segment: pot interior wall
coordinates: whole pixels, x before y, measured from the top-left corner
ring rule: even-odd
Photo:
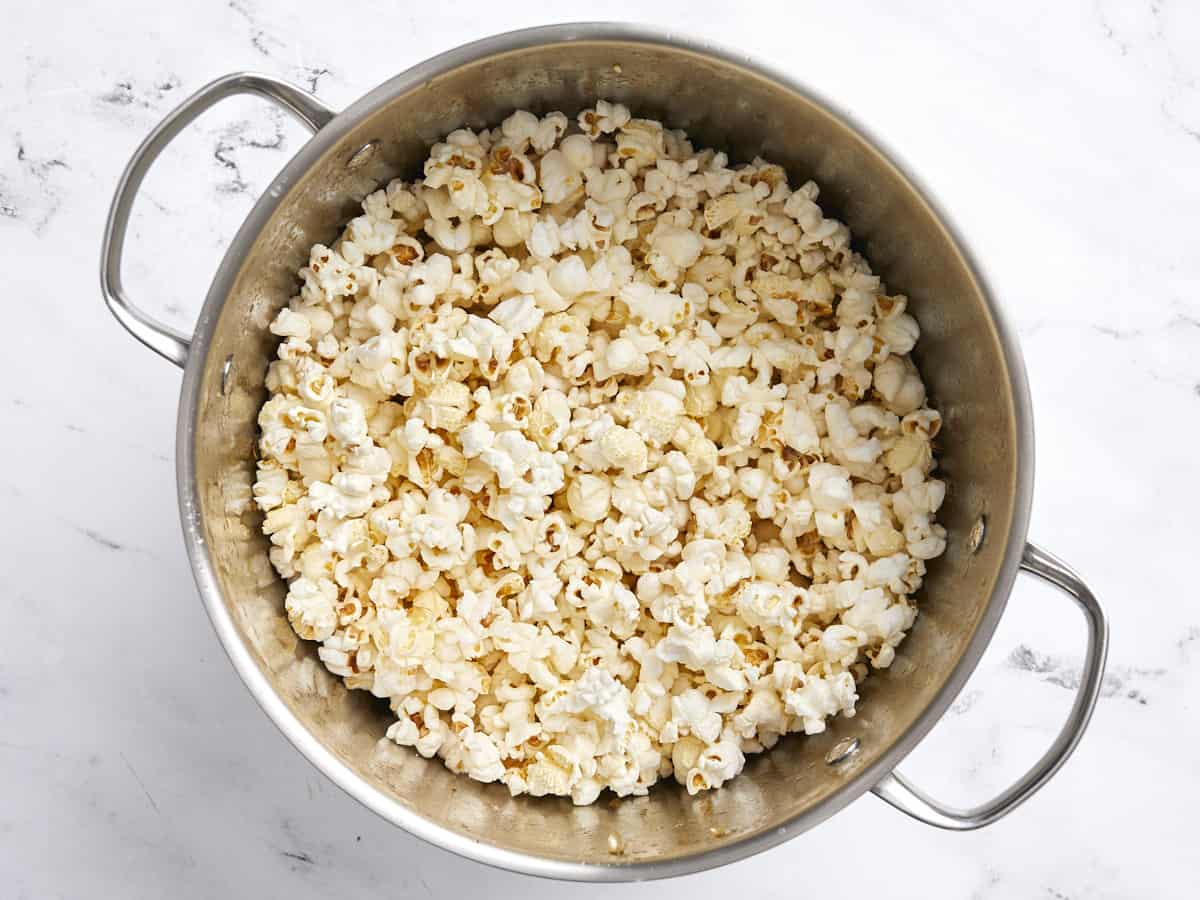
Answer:
[[[626,863],[696,854],[779,826],[829,800],[808,825],[839,806],[834,796],[857,772],[872,764],[922,716],[962,657],[991,601],[1014,516],[1017,435],[1010,375],[980,288],[948,234],[906,181],[852,130],[808,99],[755,73],[686,50],[635,42],[578,41],[516,50],[452,69],[379,104],[294,182],[243,258],[225,260],[235,278],[219,315],[201,378],[195,435],[196,471],[206,541],[229,613],[267,681],[309,731],[373,788],[432,822],[468,837],[522,853],[562,860]],[[940,443],[942,470],[952,486],[941,518],[950,532],[949,550],[932,568],[921,598],[921,616],[892,668],[867,680],[857,717],[835,720],[823,736],[791,736],[769,753],[749,758],[744,774],[722,790],[691,798],[672,781],[646,796],[576,808],[560,799],[511,798],[504,786],[476,784],[381,738],[390,718],[385,704],[362,692],[350,693],[319,665],[314,647],[295,638],[283,612],[284,587],[269,565],[259,517],[250,502],[257,409],[264,397],[263,376],[276,342],[265,329],[275,311],[293,295],[311,243],[332,241],[366,192],[393,175],[415,176],[430,144],[455,127],[495,125],[515,108],[573,113],[599,97],[620,100],[636,112],[688,130],[697,145],[726,149],[739,162],[760,154],[786,166],[794,186],[811,177],[822,186],[821,204],[850,225],[858,245],[893,290],[908,294],[923,331],[917,360],[945,422]],[[822,759],[837,739],[860,737],[863,749],[855,761],[834,771]],[[991,538],[974,557],[966,549],[967,533],[980,513],[987,513]],[[345,166],[354,151],[369,141],[380,142],[374,159],[356,169]],[[622,834],[626,851],[618,860],[608,853],[607,837]],[[387,84],[357,107],[371,107],[392,87]]]

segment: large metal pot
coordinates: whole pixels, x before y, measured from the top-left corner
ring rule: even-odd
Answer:
[[[178,490],[184,534],[196,581],[220,640],[255,699],[298,749],[342,788],[382,816],[423,839],[485,863],[543,876],[588,880],[646,879],[697,871],[751,855],[814,826],[868,790],[921,821],[953,830],[981,827],[1007,814],[1044,784],[1074,750],[1096,702],[1105,658],[1108,626],[1094,597],[1070,569],[1026,541],[1033,476],[1033,439],[1029,397],[1019,348],[968,253],[944,217],[908,175],[858,126],[785,76],[724,50],[639,27],[586,23],[504,34],[450,51],[399,75],[337,115],[298,88],[259,75],[234,74],[207,85],[167,117],[139,147],[120,182],[108,221],[101,271],[104,295],[113,314],[143,343],[184,368],[177,436]],[[942,415],[941,465],[951,487],[941,518],[950,533],[947,553],[930,567],[918,620],[892,667],[865,682],[859,715],[835,719],[821,736],[787,738],[770,752],[749,758],[745,772],[723,789],[692,798],[674,784],[661,784],[647,796],[575,809],[568,800],[511,798],[503,786],[477,784],[382,738],[388,710],[365,693],[348,691],[319,665],[314,648],[297,640],[283,612],[284,586],[271,567],[250,494],[265,370],[276,344],[266,325],[292,294],[312,243],[332,241],[367,191],[396,174],[414,175],[430,143],[458,126],[495,124],[515,108],[578,110],[600,97],[615,99],[745,160],[759,153],[786,166],[796,184],[811,176],[821,185],[825,209],[847,222],[877,272],[908,297],[923,330],[917,361]],[[160,325],[128,303],[119,279],[122,247],[132,200],[151,161],[186,124],[219,99],[238,93],[256,93],[297,115],[314,133],[259,200],[224,256],[191,338]],[[1085,614],[1088,645],[1080,688],[1066,727],[1043,758],[1009,791],[973,810],[951,809],[912,787],[893,770],[940,718],[981,657],[1020,571],[1032,572],[1065,591]],[[621,836],[623,856],[610,852],[613,834]]]

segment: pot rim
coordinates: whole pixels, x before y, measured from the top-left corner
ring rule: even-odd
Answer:
[[[295,748],[344,791],[378,815],[415,836],[448,851],[488,865],[540,877],[596,882],[639,881],[695,873],[740,860],[775,846],[816,825],[854,801],[892,771],[940,719],[976,667],[1002,615],[1019,569],[1031,512],[1034,441],[1030,395],[1020,348],[980,269],[948,216],[893,149],[866,129],[850,114],[783,72],[713,42],[650,25],[583,21],[504,32],[445,51],[386,81],[336,115],[299,149],[255,204],[229,246],[214,277],[198,319],[182,382],[176,432],[177,489],[185,543],[195,582],[221,644],[254,699]],[[534,46],[576,41],[637,43],[682,49],[738,67],[793,91],[824,110],[865,142],[920,199],[958,252],[984,300],[1001,348],[1015,407],[1016,471],[1013,513],[999,573],[987,607],[956,666],[919,718],[877,759],[823,801],[779,825],[714,848],[668,859],[602,864],[552,859],[501,848],[434,823],[369,785],[325,747],[297,719],[271,687],[240,635],[224,603],[204,534],[196,475],[195,424],[203,372],[219,315],[251,246],[290,188],[331,148],[360,122],[396,96],[446,72],[487,57]]]

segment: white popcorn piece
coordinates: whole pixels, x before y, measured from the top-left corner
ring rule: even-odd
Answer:
[[[859,680],[892,663],[918,612],[912,596],[948,537],[936,520],[948,488],[936,475],[935,442],[942,424],[910,355],[921,333],[903,295],[892,295],[850,246],[847,226],[824,216],[812,181],[792,190],[783,169],[763,160],[731,168],[726,154],[693,148],[686,136],[601,99],[576,117],[518,111],[488,132],[460,128],[432,147],[418,181],[394,181],[368,195],[337,241],[312,247],[299,291],[269,324],[282,343],[267,372],[254,494],[276,570],[289,581],[285,612],[299,637],[319,642],[316,658],[348,686],[387,699],[396,717],[386,737],[479,781],[501,783],[513,794],[569,796],[577,804],[644,793],[670,772],[691,794],[720,787],[788,731],[821,732],[832,715],[854,715]]]
[[[749,624],[760,627],[787,627],[793,625],[799,611],[796,604],[797,599],[803,596],[803,589],[786,582],[749,581],[743,584],[735,596],[734,602],[740,616]]]
[[[598,442],[600,451],[608,465],[631,474],[638,474],[646,470],[648,463],[647,447],[641,436],[631,429],[615,425],[606,430],[601,436]]]
[[[853,498],[849,474],[843,467],[825,463],[816,463],[810,467],[808,474],[808,485],[812,504],[816,510],[831,513],[839,513],[849,508]]]
[[[287,498],[290,481],[287,470],[278,464],[271,464],[271,460],[263,460],[258,463],[255,482],[253,488],[253,495],[258,506],[264,513],[283,505]]]
[[[741,749],[737,742],[730,740],[721,740],[705,748],[697,757],[693,766],[684,773],[681,780],[690,794],[694,795],[702,790],[717,788],[740,773],[744,766],[745,759]]]
[[[489,312],[489,317],[514,337],[523,337],[535,329],[541,322],[545,314],[531,295],[517,295],[501,302]]]
[[[673,697],[671,701],[672,721],[675,726],[675,733],[682,736],[693,735],[706,744],[712,744],[719,738],[723,723],[721,714],[712,708],[713,704],[701,691],[693,688]]]
[[[284,307],[278,314],[270,327],[271,333],[284,337],[294,337],[306,342],[312,334],[312,324],[308,317]]]
[[[550,285],[560,296],[567,300],[571,300],[588,291],[593,289],[593,283],[591,275],[581,257],[577,255],[570,255],[558,261],[548,276]]]
[[[656,654],[663,663],[679,663],[693,670],[700,671],[711,665],[716,656],[716,640],[711,627],[707,625],[693,626],[684,622],[677,621],[668,628],[666,634],[656,647]]]
[[[579,127],[585,134],[594,139],[602,135],[611,134],[629,123],[631,116],[630,112],[624,105],[611,103],[602,99],[596,103],[594,109],[586,109],[579,113],[578,118]]]
[[[355,446],[366,442],[369,438],[365,412],[360,404],[348,397],[338,397],[331,404],[329,417],[330,433],[335,439],[347,446]]]
[[[584,473],[571,480],[567,490],[567,504],[572,514],[578,519],[588,522],[600,522],[606,517],[610,508],[611,488],[607,479],[593,475]]]
[[[649,369],[649,362],[647,354],[639,349],[635,342],[628,338],[617,338],[608,344],[605,353],[605,360],[607,367],[607,371],[614,375],[644,375]]]
[[[374,504],[376,499],[372,479],[367,475],[348,472],[340,472],[333,475],[329,483],[317,482],[309,486],[309,497],[313,508],[317,510],[327,510],[336,518],[358,517],[364,515]]]
[[[599,666],[593,666],[585,670],[583,674],[555,706],[557,710],[593,716],[605,722],[615,738],[619,740],[624,736],[630,724],[628,689],[610,673]]]
[[[313,580],[302,577],[294,580],[289,586],[286,602],[287,615],[297,633],[306,640],[325,640],[332,635],[337,624],[335,606],[337,587],[328,579]]]
[[[894,315],[886,317],[879,324],[877,334],[887,345],[890,353],[902,356],[909,353],[915,345],[919,337],[920,330],[915,318],[905,313],[901,312]]]
[[[801,719],[805,734],[817,734],[825,731],[827,718],[840,713],[853,716],[858,697],[853,676],[848,672],[843,672],[830,679],[817,675],[802,675],[800,685],[785,694],[785,707],[788,713]]]
[[[887,358],[876,367],[874,379],[874,383],[885,401],[889,410],[899,415],[904,415],[914,412],[925,402],[925,388],[911,362],[894,355]]]

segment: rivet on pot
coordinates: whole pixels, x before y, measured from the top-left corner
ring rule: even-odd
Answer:
[[[221,368],[220,387],[220,392],[221,396],[227,396],[228,392],[230,378],[232,370],[233,354],[230,354],[225,360]]]
[[[840,740],[826,753],[825,760],[828,765],[834,766],[850,760],[859,752],[861,745],[859,738],[852,737]]]
[[[967,540],[967,549],[969,553],[974,554],[980,550],[985,540],[987,523],[986,516],[981,514],[969,532]]]
[[[352,170],[360,167],[371,160],[380,146],[380,140],[371,140],[353,152],[346,162],[346,168]]]

